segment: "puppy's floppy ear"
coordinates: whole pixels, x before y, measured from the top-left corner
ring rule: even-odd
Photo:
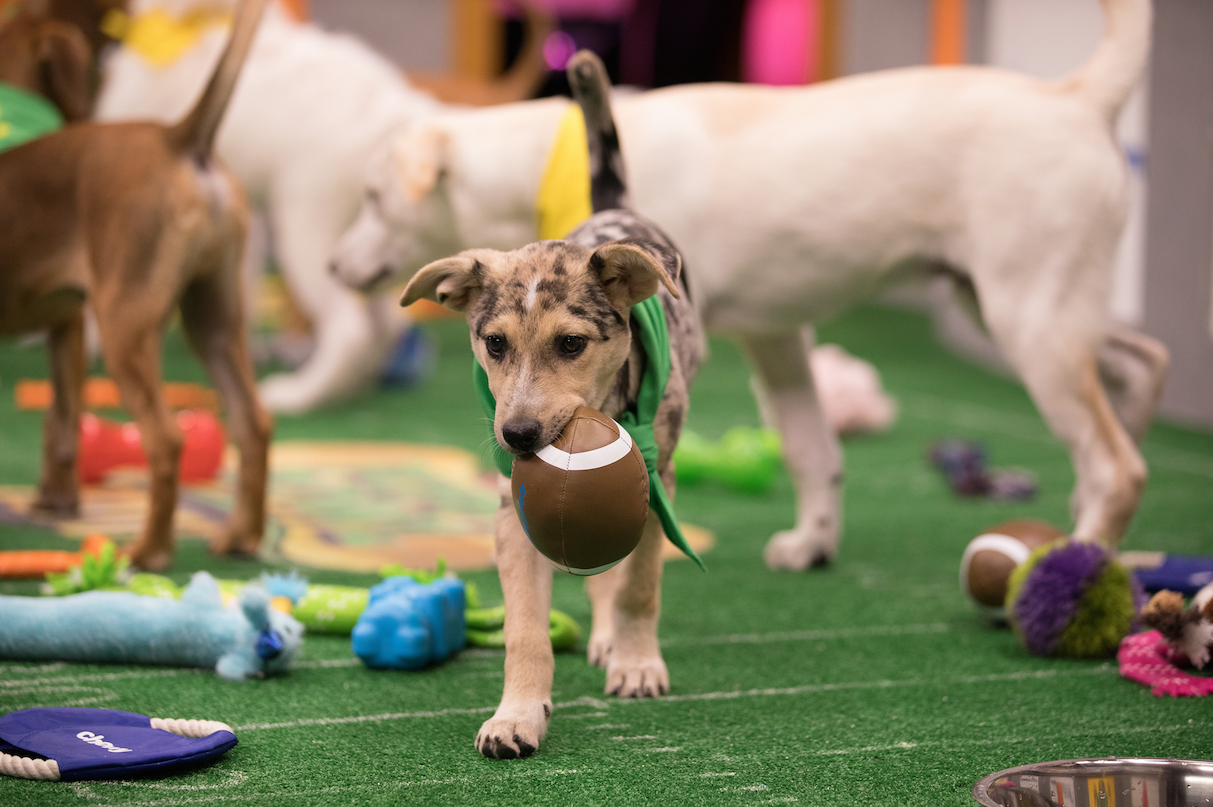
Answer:
[[[623,239],[607,242],[596,248],[589,260],[588,269],[598,277],[610,299],[621,307],[629,307],[648,298],[657,292],[659,283],[665,286],[675,298],[681,297],[676,284],[681,268],[681,260],[678,253],[661,245],[639,239]]]
[[[411,203],[418,203],[433,190],[446,164],[446,149],[448,138],[447,133],[431,124],[421,124],[409,128],[395,142],[392,150],[394,166],[405,198]]]
[[[90,81],[89,76],[91,49],[83,34],[73,26],[55,21],[50,21],[41,28],[38,45],[39,74],[46,95],[53,101],[68,122],[86,120],[91,113]]]
[[[487,265],[491,264],[501,253],[486,249],[474,249],[428,264],[416,273],[407,285],[400,300],[401,306],[407,306],[421,299],[428,299],[455,311],[463,312],[469,307],[483,286]]]

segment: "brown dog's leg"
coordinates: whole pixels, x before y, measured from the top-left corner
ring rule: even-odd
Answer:
[[[475,740],[476,748],[487,758],[506,759],[528,756],[536,750],[545,735],[552,711],[551,692],[554,668],[554,657],[548,632],[552,582],[551,567],[528,540],[511,505],[509,483],[503,478],[503,504],[495,516],[497,562],[505,603],[505,679],[502,700],[494,715],[483,724]]]
[[[123,404],[138,426],[149,469],[149,494],[148,513],[140,538],[128,549],[132,564],[143,570],[156,571],[166,568],[171,562],[174,551],[172,525],[178,490],[178,468],[182,439],[174,417],[161,397],[161,330],[164,326],[162,316],[151,316],[147,308],[136,306],[97,308],[106,365],[121,394]]]
[[[183,322],[190,344],[206,366],[224,401],[230,435],[239,452],[240,466],[233,512],[225,533],[211,544],[211,551],[217,554],[255,554],[259,548],[265,525],[265,505],[268,469],[268,447],[273,421],[257,400],[242,311],[238,253],[229,264],[230,270],[196,282],[187,290],[181,305]]]
[[[77,472],[78,437],[85,370],[83,313],[78,311],[69,321],[52,329],[49,335],[48,350],[54,396],[53,402],[44,419],[43,460],[39,494],[33,508],[58,516],[77,516],[79,511],[79,490]]]

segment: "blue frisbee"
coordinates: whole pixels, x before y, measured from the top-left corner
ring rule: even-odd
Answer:
[[[21,778],[68,781],[125,778],[140,776],[162,776],[213,762],[238,742],[228,725],[214,721],[162,719],[116,710],[76,707],[45,707],[12,712],[0,717],[0,773]]]

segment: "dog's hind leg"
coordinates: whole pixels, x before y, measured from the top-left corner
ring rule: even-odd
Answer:
[[[1100,379],[1098,352],[1102,343],[1103,298],[1072,287],[1064,297],[1050,299],[1013,288],[1000,288],[997,307],[983,305],[986,323],[1010,363],[1015,368],[1049,427],[1068,447],[1077,481],[1071,502],[1077,538],[1115,545],[1123,536],[1136,509],[1146,481],[1146,467],[1130,435],[1114,413]],[[1045,277],[1058,276],[1050,271]]]
[[[797,521],[793,529],[775,534],[767,544],[764,555],[769,568],[801,570],[829,561],[836,554],[841,524],[842,454],[838,438],[828,424],[816,393],[809,363],[809,354],[813,341],[811,329],[776,335],[744,335],[742,344],[759,376],[783,442],[783,453],[796,490]]]
[[[212,541],[210,548],[213,553],[252,555],[257,552],[264,531],[269,441],[273,421],[257,400],[242,308],[238,254],[231,254],[219,270],[191,284],[183,295],[181,309],[184,327],[191,346],[204,363],[221,395],[226,409],[229,434],[239,451],[240,463],[233,511],[224,534]]]
[[[44,420],[43,458],[39,493],[33,508],[58,516],[75,516],[79,510],[79,492],[77,475],[78,438],[85,370],[83,311],[77,311],[68,321],[53,328],[49,334],[48,347],[54,398]]]
[[[622,565],[618,565],[606,571],[586,578],[585,587],[587,595],[591,603],[592,615],[591,630],[587,645],[587,660],[591,665],[606,669],[609,659],[614,635],[614,615],[615,593],[619,586],[623,572]]]
[[[165,404],[161,392],[161,331],[165,326],[169,304],[167,290],[149,290],[144,293],[150,298],[164,297],[149,305],[129,303],[137,294],[108,295],[97,301],[97,313],[106,365],[120,392],[124,405],[138,426],[149,469],[148,511],[140,538],[128,549],[132,564],[143,570],[158,571],[170,565],[173,554],[173,518],[178,492],[178,465],[183,439],[172,413]]]
[[[548,631],[552,583],[551,567],[526,537],[512,506],[509,482],[502,477],[499,481],[503,503],[495,517],[496,554],[505,607],[505,679],[502,699],[494,715],[483,724],[476,737],[475,746],[484,756],[497,759],[510,759],[529,756],[537,749],[546,732],[552,711],[551,692],[554,669],[554,657]]]
[[[1114,327],[1098,351],[1099,376],[1115,413],[1135,442],[1139,443],[1143,440],[1163,391],[1170,363],[1169,352],[1164,344],[1153,338],[1126,327]]]

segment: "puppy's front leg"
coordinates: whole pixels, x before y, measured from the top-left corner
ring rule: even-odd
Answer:
[[[669,691],[669,674],[658,645],[657,628],[660,612],[660,587],[663,569],[662,556],[663,532],[657,514],[650,511],[640,543],[622,565],[622,575],[614,592],[609,653],[606,662],[607,676],[605,692],[623,697],[657,697]]]
[[[509,482],[503,478],[503,504],[495,516],[496,553],[505,606],[504,632],[506,649],[504,692],[500,704],[494,715],[482,725],[475,742],[476,748],[487,758],[505,759],[529,756],[537,749],[546,732],[552,711],[551,696],[554,660],[548,631],[552,580],[551,567],[526,537],[510,502]]]

